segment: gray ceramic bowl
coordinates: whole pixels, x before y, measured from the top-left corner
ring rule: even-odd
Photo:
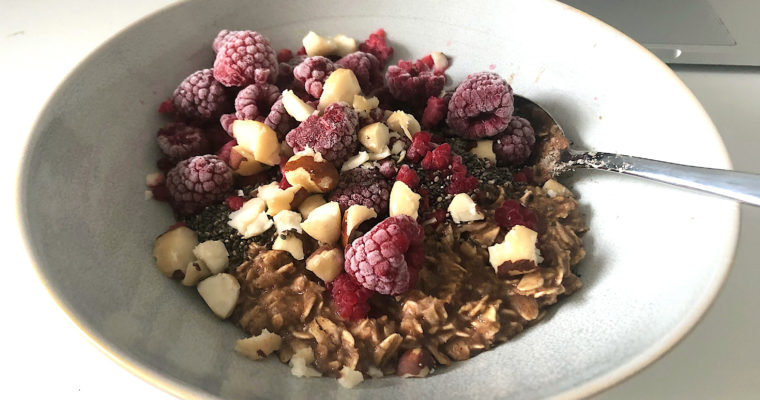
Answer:
[[[232,351],[236,340],[244,335],[237,328],[214,317],[195,292],[161,276],[150,255],[154,237],[173,221],[167,206],[143,199],[144,179],[159,155],[153,137],[162,122],[155,108],[187,74],[212,64],[211,40],[221,28],[258,30],[271,38],[275,47],[296,48],[307,30],[363,38],[380,26],[388,31],[399,58],[410,59],[438,50],[453,56],[452,81],[457,82],[468,73],[491,68],[510,80],[516,91],[546,106],[577,142],[589,148],[714,167],[730,167],[720,137],[697,101],[667,67],[621,33],[571,8],[548,0],[468,2],[408,1],[349,2],[330,0],[315,2],[218,1],[181,3],[144,19],[116,36],[91,55],[63,82],[40,115],[27,147],[19,183],[21,218],[30,253],[45,284],[79,326],[120,363],[147,380],[175,394],[188,397],[261,398],[365,397],[380,398],[532,398],[562,395],[575,398],[602,390],[639,370],[665,352],[694,325],[715,296],[731,262],[738,226],[738,209],[735,203],[615,175],[578,173],[567,181],[579,192],[592,229],[585,241],[589,255],[579,268],[586,287],[551,312],[547,319],[511,342],[421,380],[373,379],[352,390],[340,389],[333,379],[296,379],[278,361],[251,362]]]

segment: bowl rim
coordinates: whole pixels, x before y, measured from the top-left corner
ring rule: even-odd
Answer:
[[[20,233],[23,245],[21,251],[33,268],[34,273],[53,301],[90,343],[117,364],[146,382],[174,396],[191,399],[208,398],[210,394],[185,383],[135,359],[79,320],[75,309],[67,304],[51,282],[47,279],[35,256],[29,240],[30,236],[24,221],[26,196],[22,181],[30,162],[27,150],[37,140],[40,121],[60,88],[86,63],[133,28],[147,21],[171,12],[176,8],[186,6],[193,2],[177,2],[162,7],[141,17],[126,25],[97,46],[71,68],[57,84],[38,111],[21,148],[22,153],[17,168],[13,193],[17,228]],[[651,345],[649,349],[612,369],[575,387],[549,397],[555,399],[569,399],[585,398],[605,391],[625,381],[651,365],[671,350],[696,327],[714,303],[725,282],[734,262],[740,226],[740,204],[735,202],[730,209],[733,213],[733,230],[726,236],[727,242],[732,243],[731,256],[721,268],[698,302],[693,305],[684,319],[665,336]],[[719,146],[714,150],[720,157],[728,170],[734,168],[721,136],[709,115],[696,97],[671,68],[646,48],[616,28],[585,12],[556,0],[540,0],[578,15],[594,24],[600,24],[620,39],[632,44],[653,61],[668,77],[675,81],[683,93],[698,109],[710,126],[714,137],[718,138]]]

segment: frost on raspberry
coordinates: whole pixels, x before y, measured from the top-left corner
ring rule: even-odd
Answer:
[[[216,156],[205,155],[190,158],[180,162],[166,175],[166,185],[171,196],[171,202],[178,214],[187,215],[196,213],[204,207],[224,199],[227,192],[232,188],[233,182],[232,172],[225,162]]]
[[[369,300],[372,296],[373,292],[363,287],[357,283],[346,273],[342,273],[328,284],[333,301],[336,304],[338,313],[344,319],[356,321],[366,317],[370,309]]]
[[[366,52],[372,54],[377,58],[379,62],[383,65],[392,57],[394,51],[392,47],[387,44],[386,33],[384,29],[380,28],[376,32],[371,34],[365,41],[359,44],[359,51]]]
[[[447,124],[465,139],[475,139],[494,136],[506,128],[510,121],[514,109],[512,89],[510,85],[497,74],[489,72],[483,72],[470,75],[457,87],[448,104]]]
[[[424,252],[423,243],[424,235],[423,228],[411,217],[404,215],[398,215],[386,219],[377,225],[364,235],[353,241],[346,251],[345,260],[345,270],[354,280],[365,288],[382,294],[393,295],[403,294],[412,289],[416,282],[413,278],[422,267],[424,260]]]
[[[524,206],[519,202],[515,200],[505,200],[503,204],[494,212],[494,219],[499,226],[507,228],[508,230],[517,225],[521,225],[536,231],[537,229],[537,217],[534,211]]]
[[[418,61],[414,63],[410,61],[400,60],[397,65],[393,65],[389,66],[386,72],[386,81],[391,94],[396,99],[416,107],[424,107],[428,98],[439,96],[441,93],[445,84],[445,77],[442,72],[436,71],[423,62]]]
[[[346,68],[352,70],[358,81],[363,93],[368,94],[383,86],[383,80],[382,65],[378,59],[372,54],[366,52],[358,51],[349,54],[343,57],[336,62],[337,67]]]
[[[526,162],[532,153],[532,149],[535,143],[535,133],[529,121],[521,117],[513,116],[504,132],[496,137],[493,144],[493,150],[496,156],[498,164],[502,165],[517,166],[521,165]]]
[[[225,87],[214,78],[213,70],[209,69],[206,69],[197,71],[185,78],[175,90],[172,97],[173,107],[178,114],[189,119],[199,121],[208,121],[217,118],[229,108],[231,103]]]
[[[335,64],[328,58],[320,56],[313,56],[305,59],[299,64],[293,68],[293,73],[295,80],[302,84],[305,91],[315,98],[320,98],[323,90],[324,83],[328,77],[336,68]]]
[[[168,159],[174,163],[192,156],[206,154],[209,149],[209,143],[204,134],[203,129],[180,122],[174,122],[160,129],[157,133],[157,142],[161,150]]]
[[[277,57],[268,39],[260,33],[253,31],[232,31],[222,38],[218,46],[214,67],[214,77],[225,86],[246,86],[253,83],[268,81],[273,83],[277,80],[278,65]]]
[[[302,151],[308,147],[321,154],[327,160],[339,167],[349,158],[356,153],[358,146],[356,131],[359,123],[358,115],[351,106],[342,102],[330,104],[321,116],[311,115],[296,128],[290,131],[286,136],[287,143],[296,152]]]
[[[359,167],[347,171],[341,174],[337,188],[330,193],[329,200],[338,202],[342,213],[348,208],[353,205],[363,205],[374,210],[378,215],[382,215],[387,212],[388,208],[391,187],[387,180],[375,169],[368,169]]]
[[[281,94],[279,88],[274,85],[266,83],[257,83],[248,86],[239,92],[235,101],[235,113],[223,115],[220,119],[221,126],[229,133],[232,134],[232,123],[236,120],[254,120],[265,123],[277,132],[283,137],[292,127],[294,120],[287,114],[281,101]]]

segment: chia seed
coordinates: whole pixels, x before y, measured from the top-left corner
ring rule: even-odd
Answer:
[[[274,226],[260,235],[247,239],[243,238],[235,228],[228,225],[229,215],[232,211],[225,204],[221,203],[206,207],[199,213],[189,217],[184,221],[190,228],[196,231],[200,242],[211,240],[218,240],[223,242],[229,254],[230,266],[235,267],[244,261],[249,247],[251,243],[256,243],[262,245],[268,245],[272,242],[275,231]]]

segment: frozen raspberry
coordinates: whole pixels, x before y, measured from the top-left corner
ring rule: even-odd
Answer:
[[[447,103],[444,98],[436,97],[429,97],[423,113],[421,122],[423,127],[428,129],[436,126],[443,120],[446,115],[447,107]]]
[[[223,38],[219,45],[214,65],[214,77],[225,86],[246,86],[253,83],[267,81],[274,83],[277,77],[278,62],[274,51],[266,37],[257,32],[251,31],[233,31]]]
[[[363,93],[369,94],[379,87],[383,86],[383,80],[382,65],[373,54],[360,51],[349,54],[343,57],[336,62],[337,66],[352,70],[358,81]]]
[[[195,72],[183,80],[173,93],[173,104],[176,111],[181,115],[194,120],[207,120],[216,119],[229,108],[230,103],[230,99],[227,94],[226,88],[214,78],[214,72],[210,69],[203,69]]]
[[[220,31],[215,38],[212,43],[212,48],[215,54],[216,53],[217,53],[219,49],[229,35],[232,34],[237,33],[234,31],[230,31],[225,29]]]
[[[280,98],[281,93],[278,87],[274,85],[266,83],[256,83],[248,86],[239,92],[235,100],[236,119],[249,120],[255,120],[262,122],[265,120],[274,104]]]
[[[381,160],[379,165],[378,170],[386,179],[391,179],[395,178],[397,174],[397,170],[394,161],[390,159]]]
[[[150,188],[153,198],[158,201],[170,201],[171,197],[168,191],[168,189],[164,183],[163,183]]]
[[[278,187],[279,185],[279,188],[284,190],[292,186],[288,180],[283,176],[280,181]]]
[[[466,193],[471,192],[478,187],[479,181],[474,177],[468,175],[467,168],[462,162],[461,156],[457,155],[452,157],[452,172],[451,181],[448,188],[448,193],[453,195],[461,193]]]
[[[167,174],[166,183],[176,211],[181,214],[186,215],[196,213],[204,207],[224,199],[226,193],[232,188],[233,182],[232,172],[225,162],[216,156],[206,155],[194,157],[181,161]]]
[[[386,32],[381,28],[374,33],[370,34],[369,38],[359,44],[359,49],[360,51],[369,53],[374,55],[382,65],[385,65],[388,60],[392,57],[394,49],[388,45],[386,39]]]
[[[386,80],[391,94],[395,99],[420,107],[424,106],[428,98],[440,95],[445,84],[445,76],[440,72],[435,71],[422,62],[413,63],[410,61],[401,60],[398,64],[389,66],[386,72]]]
[[[369,300],[372,296],[373,292],[359,285],[346,273],[342,273],[329,283],[329,287],[332,298],[336,305],[338,313],[342,318],[350,320],[359,320],[366,317],[370,309]]]
[[[293,53],[290,49],[284,48],[277,53],[277,58],[278,62],[282,63],[286,63],[292,59],[293,57]]]
[[[339,203],[342,212],[352,205],[359,204],[373,209],[380,216],[388,210],[388,206],[390,191],[390,186],[386,179],[376,169],[367,169],[359,167],[352,169],[341,174],[339,182],[336,188],[329,196],[329,201],[335,201]]]
[[[165,100],[159,105],[158,112],[164,114],[170,114],[174,112],[174,107],[172,98],[169,98]]]
[[[233,211],[236,211],[243,207],[245,200],[243,197],[239,196],[227,196],[224,201],[227,206]]]
[[[311,115],[298,126],[287,134],[286,140],[296,153],[308,147],[321,154],[326,159],[332,162],[339,168],[345,161],[356,153],[358,145],[356,132],[358,125],[358,116],[351,106],[343,102],[339,102],[329,105],[322,116]]]
[[[521,182],[525,183],[534,184],[534,176],[533,171],[530,167],[526,167],[519,171],[513,175],[513,182]]]
[[[229,164],[231,150],[232,148],[233,147],[237,145],[237,141],[234,139],[232,139],[225,144],[216,152],[216,156],[226,163]]]
[[[534,211],[522,205],[517,200],[505,200],[501,207],[496,210],[494,214],[494,219],[499,226],[509,229],[517,225],[522,225],[535,231],[537,228],[537,217]]]
[[[364,235],[354,240],[346,250],[345,257],[345,271],[365,288],[372,290],[382,294],[397,295],[402,294],[410,290],[415,282],[411,282],[410,270],[420,271],[424,260],[424,249],[422,245],[424,237],[423,228],[412,218],[406,215],[398,215],[384,220]]]
[[[205,136],[203,131],[198,127],[187,125],[181,122],[177,122],[169,124],[158,131],[157,136],[157,142],[160,149],[173,163],[193,156],[205,154],[209,151],[209,143]]]
[[[307,58],[293,68],[294,79],[303,84],[305,91],[315,98],[320,98],[323,88],[324,82],[328,77],[336,68],[332,61],[325,57],[319,56],[315,56]]]
[[[493,144],[493,150],[496,155],[498,164],[515,166],[523,164],[529,157],[532,151],[532,148],[535,143],[535,136],[534,131],[529,121],[521,117],[513,116],[505,130]]]
[[[449,101],[447,121],[448,125],[466,139],[475,139],[494,136],[507,127],[514,109],[512,90],[511,86],[496,73],[485,72],[469,75],[457,88]]]
[[[305,56],[306,54],[306,50],[304,46],[301,46],[298,50],[296,54],[300,56]]]
[[[285,135],[292,129],[296,127],[297,121],[291,116],[287,112],[282,102],[282,96],[280,96],[276,102],[272,106],[269,113],[264,121],[265,124],[271,128],[277,133],[278,141],[281,141],[285,139]]]
[[[433,150],[425,155],[420,164],[423,169],[437,171],[446,170],[451,164],[451,149],[449,143],[445,143],[438,146]]]
[[[223,127],[219,123],[212,123],[204,126],[204,130],[205,136],[209,143],[210,147],[208,153],[215,153],[223,146],[233,138],[223,129]]]
[[[425,131],[420,131],[415,134],[412,139],[412,143],[407,150],[405,158],[414,163],[419,162],[425,157],[425,155],[433,149],[431,142],[432,135]]]
[[[404,164],[400,168],[395,180],[404,182],[407,186],[413,190],[419,186],[420,181],[418,176],[415,170],[411,169],[408,165]]]

